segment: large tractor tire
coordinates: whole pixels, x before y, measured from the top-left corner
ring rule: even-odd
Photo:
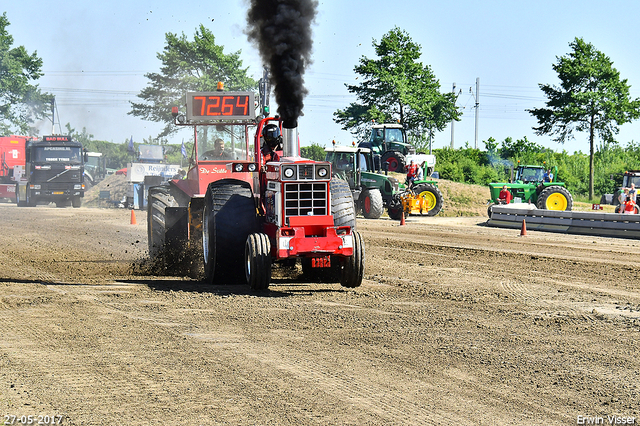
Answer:
[[[269,238],[265,233],[253,233],[248,236],[245,246],[245,274],[247,282],[252,290],[257,291],[267,290],[270,283],[271,275],[271,246]]]
[[[332,178],[330,182],[331,200],[331,209],[334,219],[334,226],[351,226],[354,230],[356,227],[356,214],[352,195],[348,183],[338,178]]]
[[[345,259],[341,271],[340,284],[345,287],[350,288],[358,287],[361,285],[364,273],[365,259],[365,247],[362,238],[359,233],[354,231],[353,234],[353,255]]]
[[[370,189],[365,189],[360,196],[360,206],[362,213],[365,218],[372,219],[378,219],[382,214],[384,210],[383,199],[379,189],[375,188]]]
[[[395,151],[388,151],[382,155],[381,162],[383,165],[387,162],[387,170],[391,172],[397,172],[401,173],[404,172],[405,164],[405,157],[402,153]]]
[[[167,270],[173,269],[177,260],[182,253],[181,247],[172,247],[168,246],[166,238],[166,207],[177,207],[178,203],[170,194],[168,185],[149,187],[147,202],[147,223],[148,247],[150,258],[155,262],[157,266]]]
[[[416,185],[413,189],[417,197],[423,197],[427,205],[428,210],[429,211],[425,213],[429,216],[435,216],[441,211],[443,203],[443,197],[441,193],[437,187],[431,184],[424,183]]]
[[[245,276],[245,245],[249,235],[258,232],[258,224],[257,211],[252,192],[251,187],[238,181],[222,180],[209,185],[204,201],[203,224],[203,251],[205,278],[206,283],[232,283],[244,280]]]
[[[549,186],[540,192],[537,201],[536,206],[538,209],[566,211],[571,211],[573,202],[572,196],[566,188],[561,186]]]

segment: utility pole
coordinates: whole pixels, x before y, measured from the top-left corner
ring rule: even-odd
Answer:
[[[455,121],[456,120],[452,119],[451,124],[451,141],[450,145],[451,149],[454,149],[454,125]],[[452,90],[453,95],[455,96],[456,83],[454,81],[453,85]]]
[[[475,102],[475,107],[474,105],[475,111],[475,149],[478,149],[478,130],[479,108],[479,78],[480,77],[476,78],[476,88],[475,95],[473,92],[471,87],[470,89],[470,93],[474,96]]]
[[[454,149],[454,127],[455,119],[452,119],[451,124],[451,143],[450,145],[451,149]],[[455,98],[454,105],[454,107],[458,97],[462,92],[462,89],[459,90],[458,94],[455,93],[456,88],[456,84],[454,81],[452,89],[452,92]]]
[[[55,96],[53,96],[51,102],[52,121],[52,135],[55,134]]]

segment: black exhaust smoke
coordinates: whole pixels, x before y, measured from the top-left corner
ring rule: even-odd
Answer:
[[[270,72],[270,79],[274,87],[275,98],[278,105],[278,113],[282,118],[284,128],[296,128],[298,119],[302,113],[304,97],[308,92],[304,86],[303,76],[306,66],[311,63],[312,39],[311,24],[315,22],[316,10],[318,4],[317,0],[251,0],[247,18],[248,28],[246,32],[250,41],[256,44],[264,63],[268,65]]]

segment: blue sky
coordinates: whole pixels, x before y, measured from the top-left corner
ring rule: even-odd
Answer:
[[[626,1],[479,1],[435,2],[413,0],[401,2],[320,0],[314,32],[313,62],[306,71],[305,80],[309,92],[299,130],[302,144],[330,144],[332,139],[349,144],[354,138],[333,122],[333,112],[356,100],[344,87],[357,82],[353,70],[362,56],[375,58],[372,43],[397,25],[422,47],[422,63],[431,67],[443,91],[451,91],[454,81],[460,91],[458,106],[464,107],[462,120],[454,125],[454,146],[474,145],[476,78],[481,82],[477,96],[479,102],[478,147],[484,149],[483,140],[527,137],[531,141],[559,150],[588,152],[587,134],[575,133],[575,141],[560,145],[546,137],[536,136],[531,128],[538,123],[524,109],[543,106],[545,100],[537,84],[557,84],[557,76],[552,69],[557,57],[569,53],[569,43],[576,37],[582,37],[610,57],[623,78],[628,79],[633,97],[640,97],[640,53],[637,18],[640,14],[640,2]],[[23,45],[30,54],[35,51],[43,59],[45,76],[38,81],[41,88],[56,95],[59,118],[63,125],[68,122],[79,131],[83,127],[97,139],[123,143],[132,136],[136,142],[157,134],[162,126],[127,115],[129,104],[148,83],[144,73],[159,71],[160,63],[156,56],[164,48],[165,32],[185,33],[190,40],[200,23],[211,29],[227,53],[241,50],[241,58],[254,78],[260,78],[262,67],[259,56],[244,34],[247,4],[241,0],[219,2],[121,1],[100,2],[80,0],[73,2],[46,2],[25,0],[20,2],[5,2],[0,12],[6,12],[15,46]],[[623,125],[617,139],[622,143],[640,139],[640,121]],[[451,128],[435,135],[434,148],[451,145]],[[186,132],[175,135],[169,142],[177,143],[193,134]],[[41,124],[41,134],[51,132],[51,122]]]

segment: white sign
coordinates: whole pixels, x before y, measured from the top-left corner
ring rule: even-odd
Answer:
[[[144,176],[161,176],[166,179],[170,179],[177,174],[180,167],[179,165],[167,164],[145,163],[129,163],[127,170],[127,179],[131,182],[144,182]]]

